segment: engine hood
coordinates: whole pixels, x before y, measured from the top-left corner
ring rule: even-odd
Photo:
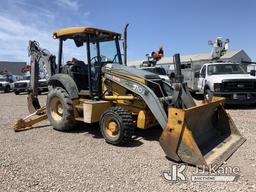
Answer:
[[[7,84],[9,82],[5,81],[0,81],[1,84]]]
[[[252,76],[249,74],[226,74],[222,75],[212,75],[207,77],[207,79],[215,83],[221,83],[223,79],[224,80],[240,79],[249,80],[256,80],[256,77]]]
[[[15,84],[22,83],[29,83],[29,80],[18,80],[20,81],[16,81]]]
[[[39,82],[47,82],[47,80],[45,79],[39,79]]]
[[[166,75],[159,75],[160,78],[166,81],[170,81],[170,78]]]

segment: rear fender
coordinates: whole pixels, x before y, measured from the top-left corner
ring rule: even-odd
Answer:
[[[69,75],[65,74],[56,74],[50,77],[49,82],[48,81],[49,86],[56,87],[61,87],[65,89],[68,93],[69,94],[71,99],[78,99],[79,97],[79,91],[75,82]]]

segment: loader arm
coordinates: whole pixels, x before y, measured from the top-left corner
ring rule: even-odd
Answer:
[[[110,80],[131,91],[135,93],[141,97],[147,105],[157,120],[160,125],[163,129],[166,127],[167,120],[167,116],[162,104],[159,99],[151,89],[150,89],[145,85],[139,82],[123,77],[106,72],[105,74],[105,78]]]
[[[162,97],[160,98],[156,96],[155,92],[146,85],[138,81],[125,77],[122,73],[118,74],[114,72],[111,73],[108,69],[112,69],[120,71],[127,74],[127,72],[121,70],[126,68],[125,66],[123,67],[115,65],[106,65],[104,70],[105,72],[105,78],[110,80],[131,91],[140,96],[147,105],[150,110],[162,128],[165,129],[167,122],[167,114],[161,101],[165,101],[170,107],[184,108],[188,108],[196,106],[196,105],[186,86],[180,83],[178,83],[173,86],[167,82],[163,82],[172,92],[167,96],[162,95]],[[157,86],[159,85],[148,79],[146,79],[140,76],[143,80],[153,83]],[[130,73],[130,75],[135,76],[137,74]],[[163,92],[161,86],[160,88],[163,95]]]

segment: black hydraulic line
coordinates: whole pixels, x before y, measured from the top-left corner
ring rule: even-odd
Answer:
[[[101,93],[101,78],[100,78],[102,74],[101,75],[102,71],[101,73],[102,64],[100,50],[100,46],[99,42],[96,43],[97,55],[98,65],[100,65],[100,67],[99,71],[96,72],[96,68],[95,67],[95,72],[100,74],[98,75],[99,79],[95,80],[97,81],[97,87],[98,85],[97,90],[97,95]]]
[[[59,49],[58,60],[57,69],[57,73],[60,73],[60,67],[62,62],[62,58],[63,46],[63,39],[60,38],[59,43]]]
[[[121,64],[122,64],[122,60],[120,48],[119,41],[118,37],[116,35],[115,39],[116,47],[117,51],[118,59],[120,63]],[[126,64],[125,63],[125,65],[126,65]]]

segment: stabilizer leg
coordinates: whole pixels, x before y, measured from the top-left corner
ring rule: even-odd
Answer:
[[[15,124],[13,128],[14,128],[15,132],[23,131],[34,128],[32,126],[35,124],[47,119],[46,111],[46,107],[42,107],[33,113],[22,119],[19,119]]]

